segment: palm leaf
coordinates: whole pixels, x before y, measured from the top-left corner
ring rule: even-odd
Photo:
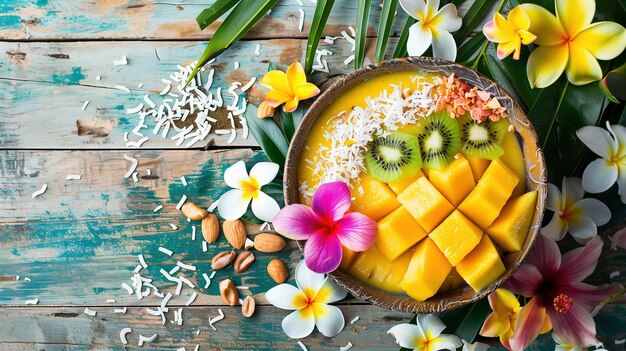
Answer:
[[[284,166],[289,144],[281,130],[272,118],[260,119],[256,117],[257,106],[249,104],[246,110],[246,120],[251,133],[262,149],[270,160],[280,165],[282,170]]]
[[[305,70],[307,74],[311,74],[316,52],[322,33],[335,0],[318,0],[317,3],[309,34],[305,59]]]
[[[407,54],[407,44],[409,33],[410,27],[417,21],[412,16],[408,16],[397,43],[393,56],[395,58],[405,57]]]
[[[474,36],[459,47],[457,55],[456,61],[461,63],[467,66],[469,62],[476,58],[476,56],[480,51],[481,46],[487,42],[486,38],[481,31]]]
[[[203,30],[210,25],[217,19],[237,4],[241,0],[216,0],[216,2],[208,8],[204,9],[196,18],[196,20],[201,30]]]
[[[365,55],[365,48],[368,26],[370,7],[371,9],[371,0],[358,0],[357,11],[357,18],[355,42],[355,57],[354,61],[355,69],[357,69],[361,67],[363,63]]]
[[[489,11],[493,4],[495,0],[487,0],[483,1],[476,1],[470,8],[467,13],[463,18],[462,27],[458,31],[454,33],[454,37],[457,43],[462,43],[473,30],[474,30]],[[503,5],[504,0],[501,0],[499,8]]]
[[[278,0],[243,0],[238,3],[216,31],[189,77],[185,85],[187,85],[195,76],[201,67],[207,62],[220,54],[244,36],[255,23],[262,17],[276,4]]]
[[[380,19],[376,44],[375,57],[376,61],[380,61],[384,60],[390,32],[398,2],[398,0],[387,0],[383,2],[383,7],[381,12]]]

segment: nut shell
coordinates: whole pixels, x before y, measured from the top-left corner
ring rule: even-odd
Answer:
[[[207,211],[190,202],[188,202],[183,205],[181,209],[182,213],[188,218],[192,220],[200,220],[207,216]]]
[[[285,263],[280,259],[276,258],[269,262],[267,267],[267,271],[269,275],[276,283],[281,284],[287,280],[288,276],[288,270]]]
[[[206,216],[206,217],[202,219],[201,228],[202,233],[204,240],[210,243],[217,241],[219,234],[219,223],[218,219],[216,215],[211,213]]]
[[[224,251],[214,256],[211,262],[211,267],[214,271],[215,270],[221,269],[227,266],[234,260],[236,255],[234,251]]]
[[[253,297],[252,296],[248,296],[243,300],[242,307],[242,315],[247,318],[251,317],[254,314],[255,310],[256,303]]]
[[[239,302],[239,293],[231,279],[227,279],[219,282],[219,287],[221,296],[225,303],[231,306],[236,306]]]
[[[235,259],[233,266],[234,270],[238,273],[242,273],[246,271],[254,262],[255,261],[255,257],[253,253],[249,251],[243,251],[239,253]]]
[[[262,233],[257,235],[254,239],[254,248],[258,251],[266,253],[273,253],[281,251],[286,245],[285,240],[281,237],[277,235],[269,233]]]
[[[247,232],[243,221],[239,220],[228,220],[224,221],[223,225],[223,229],[224,235],[229,243],[236,249],[240,249],[244,246],[247,236]]]

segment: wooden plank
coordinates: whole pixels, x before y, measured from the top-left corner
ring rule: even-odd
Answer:
[[[178,70],[177,65],[190,63],[199,58],[205,44],[196,42],[123,42],[83,42],[15,43],[1,42],[0,54],[5,54],[8,61],[0,63],[0,147],[23,149],[45,148],[66,149],[127,149],[123,133],[130,132],[139,121],[138,116],[127,117],[126,109],[133,108],[143,101],[144,94],[149,94],[157,102],[161,100],[158,94],[167,85],[161,81]],[[226,52],[210,67],[216,69],[212,93],[221,86],[226,103],[232,99],[226,91],[229,85],[236,80],[245,84],[253,77],[257,77],[257,82],[248,92],[249,101],[256,103],[263,99],[264,90],[258,82],[267,69],[270,60],[284,68],[291,63],[302,58],[307,41],[299,39],[273,39],[275,40],[242,41]],[[332,75],[319,72],[313,73],[313,80],[319,84],[329,78],[352,71],[352,67],[342,63],[350,54],[351,45],[341,38],[332,45],[324,43],[319,47],[331,49],[335,53],[327,58]],[[205,141],[194,146],[217,145],[255,146],[252,136],[244,140],[241,129],[233,144],[226,144],[229,135],[216,135],[212,132]],[[149,141],[142,148],[178,148],[174,141],[155,136],[148,130]],[[218,128],[230,128],[230,123],[223,114],[213,116],[219,119]],[[112,62],[120,59],[124,55],[128,56],[129,65],[115,67]],[[131,94],[114,88],[117,84],[131,88]],[[369,45],[369,58],[373,57],[373,45]],[[84,101],[90,101],[85,111],[81,111]],[[44,121],[46,128],[32,128]],[[260,55],[255,55],[257,45],[261,45]],[[140,138],[131,134],[131,141]],[[207,68],[202,82],[206,82]],[[237,61],[241,67],[235,70]],[[396,44],[392,40],[390,49]],[[170,137],[175,134],[172,129]]]
[[[146,0],[70,0],[61,2],[44,0],[5,0],[0,5],[0,39],[10,40],[89,39],[168,39],[172,40],[187,39],[206,40],[210,38],[222,20],[217,21],[206,30],[201,32],[195,20],[196,16],[215,0],[192,0],[165,2]],[[307,38],[315,7],[311,0],[301,0],[302,6],[295,0],[286,0],[281,2],[247,34],[247,38]],[[337,0],[326,27],[325,35],[338,35],[350,25],[355,26],[356,3],[352,0]],[[369,33],[375,36],[381,9],[377,1],[372,3]],[[399,7],[397,18],[391,31],[394,36],[400,31],[407,15]],[[299,31],[300,9],[305,12],[305,22],[303,31]]]

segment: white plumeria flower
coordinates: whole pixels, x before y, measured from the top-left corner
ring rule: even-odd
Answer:
[[[281,284],[267,291],[265,298],[273,305],[279,308],[294,311],[283,319],[282,324],[283,330],[288,337],[296,339],[303,338],[311,334],[315,326],[325,337],[332,337],[336,335],[344,328],[345,322],[343,314],[339,308],[328,304],[341,300],[347,296],[347,292],[337,285],[330,277],[311,271],[306,265],[304,260],[297,265],[295,279],[298,287],[288,284]]]
[[[552,336],[552,338],[556,344],[555,349],[555,351],[587,351],[587,347],[583,347],[569,344],[563,340],[557,335],[553,331]],[[603,348],[597,348],[593,350],[596,351],[607,351]]]
[[[597,233],[597,227],[608,223],[611,217],[611,213],[608,207],[598,199],[588,198],[583,199],[584,195],[583,183],[580,178],[570,178],[564,177],[562,185],[562,192],[553,184],[548,183],[548,190],[546,208],[554,213],[552,219],[546,226],[541,229],[541,233],[547,237],[556,241],[563,239],[568,231],[578,243],[584,244],[593,238]]]
[[[462,19],[458,16],[457,7],[453,4],[447,4],[439,10],[440,0],[400,0],[401,7],[411,16],[418,20],[417,22],[410,27],[407,45],[407,51],[410,56],[421,56],[432,44],[433,52],[433,57],[445,59],[452,61],[456,60],[457,50],[456,43],[451,33],[460,29],[462,24]]]
[[[610,125],[607,121],[607,127],[608,131],[602,128],[593,126],[587,126],[582,128],[577,131],[577,135],[582,142],[593,152],[601,157],[591,162],[584,171],[582,179],[584,189],[591,193],[600,193],[606,191],[617,181],[619,194],[623,203],[626,203],[626,127],[619,125]]]
[[[251,207],[254,214],[257,218],[266,222],[271,222],[280,209],[279,205],[273,198],[261,191],[262,186],[269,184],[276,176],[279,170],[279,165],[271,162],[260,162],[254,165],[248,175],[244,161],[239,161],[224,171],[224,180],[227,185],[233,189],[228,191],[221,196],[218,202],[218,209],[220,216],[227,220],[236,220],[243,216],[246,212],[249,204],[252,203]]]
[[[489,345],[479,342],[470,343],[465,340],[462,340],[463,346],[463,347],[462,351],[484,351],[489,349]]]
[[[440,334],[446,327],[438,317],[432,314],[418,314],[416,320],[416,324],[412,324],[406,323],[397,325],[391,328],[388,332],[396,339],[396,343],[402,347],[417,351],[428,351],[447,350],[454,351],[463,345],[461,339],[454,335]]]

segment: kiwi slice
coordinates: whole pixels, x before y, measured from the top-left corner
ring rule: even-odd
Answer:
[[[419,126],[416,131],[420,146],[423,168],[430,169],[440,170],[444,168],[454,160],[454,156],[461,150],[461,142],[459,125],[446,111],[441,111],[419,121]]]
[[[419,141],[415,136],[406,133],[396,132],[385,137],[377,138],[369,144],[365,160],[365,164],[368,174],[373,178],[385,182],[401,181],[414,175],[421,169],[422,161],[420,156]]]
[[[459,119],[459,122],[461,130],[462,152],[465,155],[484,159],[493,160],[498,158],[503,155],[504,151],[501,145],[506,134],[510,123],[505,119],[501,119],[495,122],[487,120],[482,122],[478,122],[472,119],[468,114]]]

